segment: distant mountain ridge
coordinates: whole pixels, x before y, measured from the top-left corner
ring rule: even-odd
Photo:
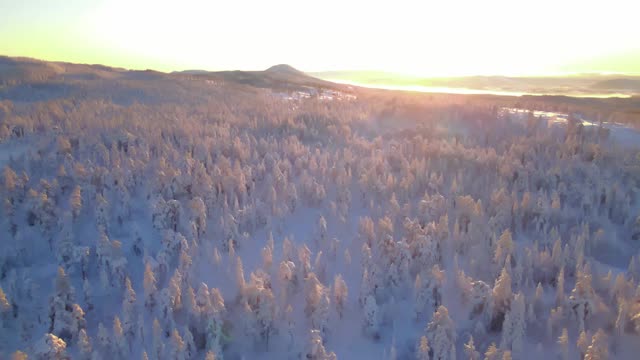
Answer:
[[[93,80],[106,79],[139,80],[161,79],[208,80],[222,82],[229,82],[259,88],[270,88],[283,91],[300,90],[312,88],[342,89],[346,86],[316,78],[285,64],[279,64],[262,71],[244,71],[240,70],[226,71],[209,71],[196,69],[167,73],[151,70],[130,70],[99,65],[77,64],[61,62],[50,62],[27,58],[17,58],[0,56],[0,84],[10,85],[57,80]]]
[[[369,85],[380,86],[414,86],[459,88],[479,90],[509,91],[527,93],[581,95],[593,93],[624,93],[630,95],[640,94],[640,76],[613,74],[576,74],[557,76],[489,76],[426,77],[415,76],[379,71],[331,71],[311,73],[315,77],[332,81],[342,81],[351,82],[365,86]]]
[[[640,79],[632,78],[620,78],[616,79],[605,80],[596,83],[591,86],[595,89],[612,89],[628,91],[632,91],[640,93]]]

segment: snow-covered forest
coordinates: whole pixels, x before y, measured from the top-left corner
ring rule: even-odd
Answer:
[[[302,88],[309,96],[283,96],[287,91],[187,76],[175,77],[139,72],[125,76],[100,68],[91,75],[37,75],[30,84],[5,82],[0,100],[0,359],[316,359],[446,360],[453,359],[636,359],[640,346],[640,147],[627,143],[622,147],[603,126],[585,126],[572,115],[559,126],[530,112],[512,114],[488,97],[430,95],[343,88],[330,93]]]

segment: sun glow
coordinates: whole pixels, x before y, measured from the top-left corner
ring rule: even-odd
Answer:
[[[291,0],[226,2],[197,0],[170,1],[160,0],[102,0],[89,4],[76,0],[64,2],[65,12],[55,6],[57,1],[25,0],[3,6],[0,17],[0,53],[15,56],[28,56],[77,62],[97,62],[132,68],[154,68],[165,71],[187,69],[262,69],[277,63],[288,63],[306,71],[375,69],[426,76],[443,76],[485,74],[517,75],[546,73],[571,70],[566,67],[577,66],[587,69],[592,60],[637,50],[640,32],[627,1],[615,0],[604,6],[576,0],[559,2],[550,0],[519,2],[502,0],[478,1],[407,1],[385,2],[328,0],[315,4]],[[637,72],[640,64],[617,64],[605,62],[593,71]]]

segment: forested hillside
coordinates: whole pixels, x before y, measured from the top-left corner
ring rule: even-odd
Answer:
[[[559,126],[529,113],[518,116],[500,109],[505,99],[367,91],[355,88],[271,88],[184,74],[126,73],[100,67],[101,74],[81,76],[76,68],[17,82],[4,81],[0,97],[0,358],[15,359],[434,359],[635,359],[640,349],[640,148],[634,144],[622,146],[601,126],[585,126],[571,117]]]

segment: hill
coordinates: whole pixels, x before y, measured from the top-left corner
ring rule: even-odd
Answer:
[[[263,71],[244,71],[240,70],[208,72],[206,71],[191,71],[177,73],[181,75],[188,75],[193,78],[208,79],[247,85],[259,88],[268,88],[276,90],[287,91],[304,90],[310,88],[316,88],[339,90],[344,88],[344,86],[314,77],[294,68],[289,65],[280,64],[271,67]]]
[[[50,62],[26,58],[16,58],[0,56],[0,85],[17,85],[44,82],[50,83],[79,80],[155,80],[159,81],[168,80],[209,80],[218,82],[233,83],[259,88],[267,88],[282,91],[293,91],[308,90],[309,88],[339,90],[344,88],[344,86],[313,77],[288,65],[281,64],[273,66],[263,71],[222,71],[190,70],[168,73],[151,70],[130,70],[109,67],[101,65],[77,64],[60,62]]]

